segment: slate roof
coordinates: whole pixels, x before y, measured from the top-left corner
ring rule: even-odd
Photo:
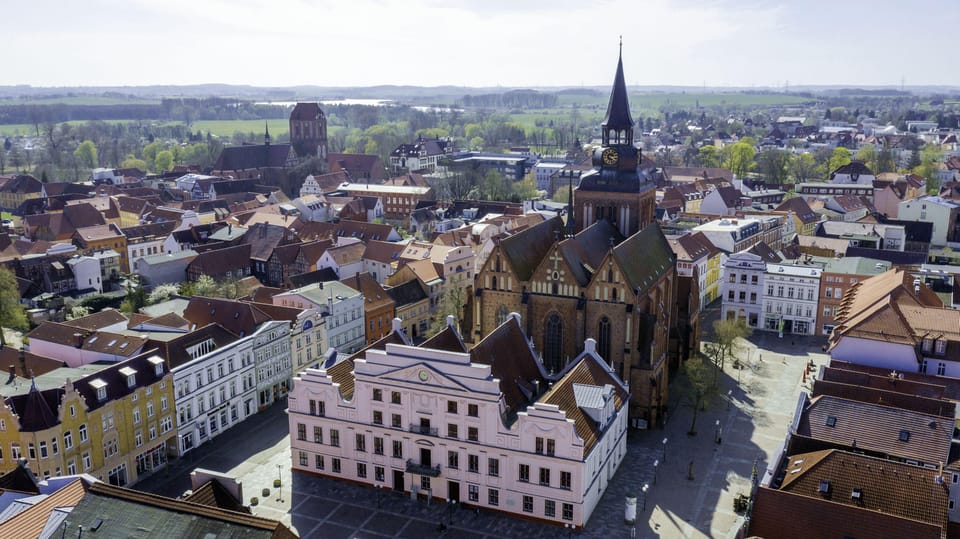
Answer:
[[[0,491],[14,491],[24,493],[39,494],[39,491],[36,478],[30,470],[22,463],[11,470],[0,475]]]
[[[873,172],[861,161],[854,160],[847,164],[839,167],[832,172],[830,177],[831,181],[836,174],[846,174],[850,175],[854,174],[865,175],[873,175]]]
[[[7,397],[4,402],[19,419],[21,432],[37,432],[45,430],[59,424],[59,407],[65,390],[61,387],[42,390],[38,390],[35,384],[31,384],[30,390],[24,394]]]
[[[78,525],[90,530],[98,520],[102,521],[96,535],[107,537],[216,537],[292,539],[297,537],[292,531],[280,522],[237,512],[114,486],[101,482],[90,484],[87,493],[73,509],[66,520],[68,529],[77,529]]]
[[[296,275],[289,276],[290,286],[293,288],[300,288],[312,284],[322,282],[335,281],[339,278],[334,269],[329,267],[305,273]]]
[[[127,317],[119,311],[115,309],[104,309],[104,310],[76,319],[64,321],[64,325],[85,329],[91,331],[95,331],[100,329],[127,321]]]
[[[631,116],[627,90],[624,77],[622,59],[622,54],[618,59],[617,67],[605,117],[602,122],[602,126],[607,129],[623,130],[628,129],[632,130],[634,122]],[[627,142],[632,145],[632,140]]]
[[[393,299],[398,308],[421,301],[428,298],[427,292],[417,279],[411,279],[401,284],[393,287],[385,289],[386,293]]]
[[[193,360],[187,349],[192,346],[212,339],[214,343],[214,349],[222,347],[237,341],[237,334],[233,333],[216,323],[210,323],[202,326],[198,324],[195,329],[171,340],[161,340],[151,341],[149,347],[155,349],[143,355],[149,356],[155,354],[166,360],[168,369],[175,369]]]
[[[945,418],[882,405],[860,402],[827,395],[822,395],[812,399],[802,414],[797,430],[797,434],[837,447],[845,447],[901,459],[908,459],[930,464],[948,462],[954,426],[952,418]],[[907,441],[901,440],[902,430],[909,433]],[[832,427],[827,424],[830,417],[834,418]]]
[[[156,383],[162,379],[169,371],[169,367],[161,367],[161,374],[157,374],[155,364],[150,360],[155,356],[149,352],[130,359],[113,364],[95,373],[79,379],[73,382],[74,389],[84,398],[88,411],[92,411],[109,402],[120,399],[140,389]],[[106,400],[100,401],[97,397],[97,379],[106,383]],[[128,376],[129,370],[135,371],[135,383],[132,388],[128,383]]]
[[[0,536],[14,538],[57,537],[57,531],[62,530],[56,521],[62,515],[64,511],[76,505],[86,494],[88,487],[86,482],[82,478],[77,478],[44,498],[30,507],[18,513],[0,524]],[[52,520],[54,530],[45,529]],[[44,531],[51,534],[45,536]]]
[[[200,252],[188,267],[188,272],[194,271],[198,273],[215,277],[223,275],[228,271],[232,271],[249,268],[251,246],[244,244],[219,249]]]
[[[572,238],[568,238],[560,242],[558,247],[580,287],[587,286],[609,250],[612,244],[615,245],[623,241],[623,237],[616,228],[603,218],[577,234]]]
[[[286,166],[291,150],[290,144],[273,144],[269,145],[248,145],[224,147],[213,168],[214,170],[225,171],[234,171],[267,168],[282,168]]]
[[[820,220],[819,216],[814,212],[803,198],[799,197],[794,197],[780,204],[775,210],[784,212],[791,211],[802,223],[807,224],[816,222]]]
[[[620,243],[613,250],[614,257],[623,271],[626,279],[633,289],[635,294],[639,294],[658,281],[660,277],[673,268],[675,263],[675,257],[658,224],[653,223]]]
[[[533,273],[563,232],[563,221],[558,217],[554,217],[501,240],[499,246],[507,262],[520,281],[527,281],[532,277]]]
[[[182,316],[198,327],[202,327],[211,324],[218,324],[230,332],[242,337],[253,334],[261,324],[272,319],[268,315],[250,303],[232,300],[199,296],[193,296]]]
[[[468,352],[467,346],[464,344],[460,335],[452,326],[448,324],[439,332],[429,338],[420,345],[421,348],[442,350],[451,352],[464,353]]]

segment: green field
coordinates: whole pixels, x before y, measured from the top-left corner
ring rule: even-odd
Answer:
[[[0,124],[0,136],[4,137],[11,136],[35,136],[36,132],[33,124]],[[105,123],[114,124],[121,123],[134,122],[137,120],[105,120]],[[66,122],[71,125],[81,125],[87,123],[87,120],[74,120]],[[41,134],[43,129],[41,124]]]
[[[222,137],[231,137],[235,132],[250,133],[248,132],[263,133],[265,124],[269,126],[271,136],[275,138],[282,133],[289,132],[289,121],[285,119],[271,119],[267,120],[228,120],[224,121],[210,120],[194,121],[189,128],[193,131],[211,132],[214,135]],[[182,122],[173,122],[165,125],[182,125]]]
[[[631,93],[629,97],[632,108],[657,109],[665,105],[670,105],[682,107],[694,107],[698,102],[702,106],[729,105],[750,106],[788,105],[809,102],[810,98],[775,93],[767,94],[727,93],[689,93],[646,92],[642,93]],[[576,104],[583,107],[598,106],[606,106],[609,98],[607,95],[588,95],[564,94],[559,96],[559,105],[571,105]]]

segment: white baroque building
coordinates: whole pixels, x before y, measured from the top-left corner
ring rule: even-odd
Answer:
[[[722,303],[721,315],[723,319],[732,320],[743,319],[751,328],[758,328],[760,323],[763,299],[763,286],[767,266],[760,256],[749,252],[739,252],[728,257],[722,269],[721,284],[721,291]]]
[[[626,454],[628,389],[596,353],[594,340],[586,340],[584,352],[556,376],[549,377],[521,329],[519,315],[513,315],[468,352],[449,318],[447,328],[418,347],[411,346],[395,324],[395,331],[355,356],[326,369],[308,369],[297,377],[289,401],[292,467],[297,473],[311,473],[422,496],[446,500],[580,529],[587,520]]]
[[[777,331],[783,334],[812,335],[817,334],[817,321],[820,282],[822,271],[822,267],[803,264],[768,264],[764,281],[765,291],[763,302],[764,318],[763,330]]]

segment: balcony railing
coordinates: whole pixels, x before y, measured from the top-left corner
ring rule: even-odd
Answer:
[[[418,424],[409,424],[409,432],[423,435],[434,436],[434,437],[438,436],[438,429],[420,425]]]
[[[438,477],[440,474],[440,465],[430,466],[415,462],[412,458],[406,461],[406,472],[421,475],[433,477]]]

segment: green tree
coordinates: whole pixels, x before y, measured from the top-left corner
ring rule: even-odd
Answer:
[[[558,187],[551,199],[553,202],[567,203],[569,199],[569,191],[574,187],[563,185]]]
[[[127,293],[125,298],[121,304],[120,309],[124,313],[129,314],[138,313],[140,309],[148,305],[148,296],[145,289],[140,282],[132,285],[128,285]]]
[[[805,182],[815,174],[816,164],[814,157],[808,153],[801,153],[793,156],[790,163],[790,173],[796,183],[800,183]]]
[[[145,172],[149,171],[145,160],[135,158],[131,153],[121,162],[120,167],[123,168],[135,168]]]
[[[754,146],[746,142],[741,141],[732,145],[728,159],[723,165],[732,172],[739,178],[744,178],[755,166],[754,160],[755,154]]]
[[[717,148],[713,145],[707,144],[708,145],[701,146],[697,153],[697,160],[702,167],[715,168],[719,167],[720,162]]]
[[[864,144],[858,151],[855,156],[855,159],[861,161],[872,171],[876,174],[879,170],[878,163],[878,153],[875,146],[871,144]]]
[[[699,410],[705,405],[705,400],[712,389],[710,368],[700,355],[694,355],[685,362],[682,369],[687,379],[688,385],[685,389],[685,395],[688,405],[692,406],[693,412],[691,424],[688,435],[693,436],[697,434],[696,425]]]
[[[487,200],[505,200],[509,191],[505,184],[503,176],[494,170],[489,170],[484,176],[482,183],[482,189]]]
[[[464,302],[464,297],[463,290],[455,285],[450,285],[441,297],[427,335],[433,336],[443,330],[447,326],[447,316],[454,316],[455,325],[459,332],[461,326]]]
[[[153,288],[148,297],[148,303],[152,305],[166,301],[179,293],[179,285],[171,283],[159,285]]]
[[[920,165],[913,168],[913,173],[926,179],[928,188],[935,192],[939,192],[939,187],[936,182],[936,173],[943,158],[943,152],[938,145],[930,144],[926,144],[919,152]]]
[[[534,174],[531,170],[521,181],[513,183],[511,187],[512,194],[512,198],[522,201],[535,199],[539,197],[539,193],[537,189]]]
[[[719,353],[719,360],[717,364],[718,370],[722,370],[725,366],[725,361],[728,355],[736,360],[736,355],[740,348],[739,340],[748,338],[752,333],[752,329],[745,322],[743,318],[737,320],[718,320],[714,321],[713,325],[715,344]]]
[[[0,345],[6,346],[4,328],[26,331],[29,327],[28,319],[20,300],[19,286],[13,273],[5,267],[0,266]]]
[[[158,141],[147,144],[142,151],[143,158],[145,161],[149,170],[155,170],[154,166],[154,161],[158,153],[164,149],[164,144]]]
[[[879,151],[877,158],[877,168],[875,173],[896,172],[896,162],[894,158],[893,153],[889,148],[885,147]]]
[[[78,160],[81,166],[90,169],[96,168],[98,165],[98,154],[96,146],[91,140],[85,140],[79,144],[73,153],[74,157]]]
[[[197,280],[193,282],[192,290],[190,290],[192,296],[193,295],[211,297],[217,296],[218,290],[218,286],[215,280],[211,277],[207,275],[201,275]]]
[[[785,183],[789,177],[791,160],[791,154],[783,150],[776,149],[765,151],[759,154],[756,159],[759,170],[766,180],[770,183],[779,185]]]
[[[827,174],[829,175],[842,166],[849,164],[851,161],[851,154],[848,149],[841,147],[836,147],[833,151],[828,162],[827,169]]]
[[[173,169],[174,161],[174,154],[169,150],[162,150],[156,154],[154,162],[154,170],[159,173],[163,173]]]

